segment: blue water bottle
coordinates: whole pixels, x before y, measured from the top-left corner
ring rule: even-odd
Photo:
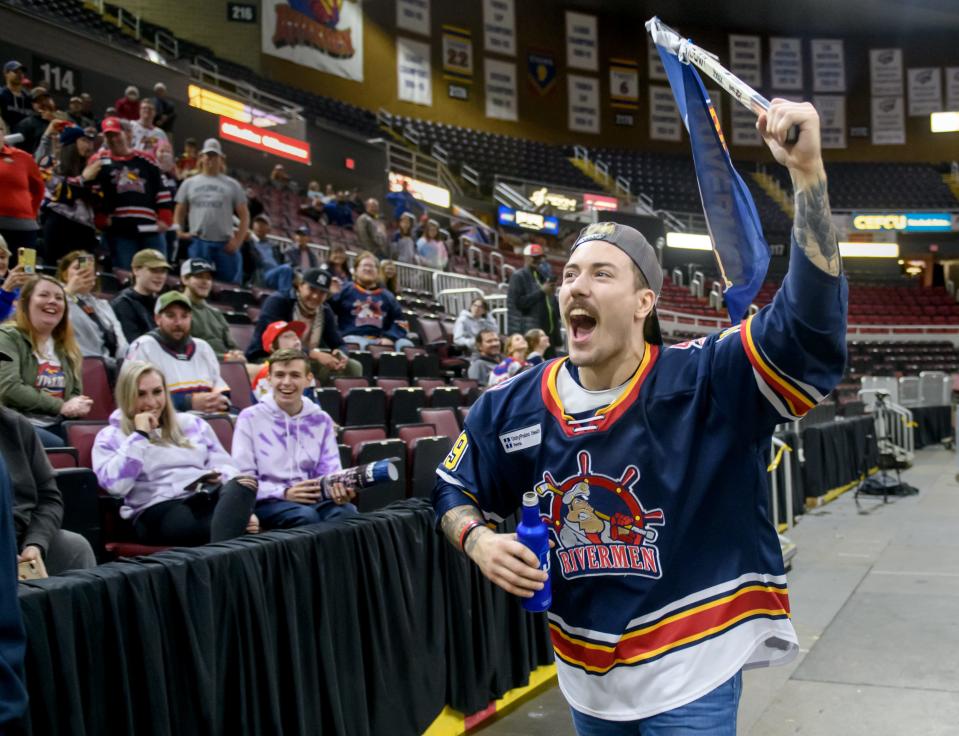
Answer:
[[[536,492],[525,492],[523,498],[522,519],[516,530],[518,540],[534,552],[538,557],[541,569],[549,573],[549,531],[547,526],[542,520],[539,513],[539,500]],[[550,581],[547,577],[543,588],[535,593],[532,598],[522,598],[522,604],[525,609],[532,612],[542,612],[547,610],[551,603],[551,590]]]

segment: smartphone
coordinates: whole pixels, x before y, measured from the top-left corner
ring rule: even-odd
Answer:
[[[78,264],[78,268],[82,270],[90,267],[93,263],[93,258],[90,256],[80,256],[77,260]]]
[[[26,580],[41,579],[45,576],[41,574],[39,566],[35,560],[26,560],[18,564],[18,576],[19,580]]]
[[[18,249],[18,264],[22,266],[24,273],[31,275],[36,274],[36,250],[32,248],[24,248],[22,247]]]

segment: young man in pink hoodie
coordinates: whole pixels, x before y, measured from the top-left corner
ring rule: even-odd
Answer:
[[[288,528],[337,519],[358,513],[351,502],[356,492],[340,483],[332,484],[330,500],[323,497],[321,483],[323,476],[342,470],[333,421],[316,403],[304,400],[303,393],[313,379],[306,356],[300,351],[283,349],[272,354],[269,364],[269,380],[273,391],[257,404],[242,411],[237,419],[232,448],[234,461],[242,473],[258,478],[256,513],[263,529]]]

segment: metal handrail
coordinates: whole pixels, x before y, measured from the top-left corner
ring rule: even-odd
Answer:
[[[484,294],[482,290],[474,286],[468,287],[444,289],[436,293],[436,299],[442,304],[447,313],[456,316],[463,310],[468,310],[473,301],[478,297],[483,297]]]
[[[771,507],[774,524],[778,525],[780,516],[779,511],[779,475],[778,471],[781,467],[783,472],[784,500],[786,508],[786,529],[791,529],[794,525],[792,471],[792,448],[782,439],[773,436],[770,451],[770,462],[766,471],[771,475],[769,484],[771,500]]]
[[[158,29],[154,35],[154,49],[159,52],[166,52],[175,59],[179,58],[179,42],[177,38]]]
[[[460,169],[460,174],[463,179],[472,185],[478,188],[480,187],[480,175],[477,170],[465,163],[462,163]]]

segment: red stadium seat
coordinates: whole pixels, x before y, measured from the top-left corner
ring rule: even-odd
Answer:
[[[218,413],[216,414],[204,414],[200,416],[210,425],[224,449],[229,453],[232,451],[232,443],[234,428],[233,420],[229,414]]]
[[[454,439],[460,434],[460,428],[452,408],[425,408],[420,410],[420,415],[421,421],[431,424],[436,428],[435,435],[444,436]]]
[[[351,448],[353,453],[354,461],[359,450],[360,445],[365,442],[385,440],[387,437],[385,427],[379,426],[369,426],[365,427],[351,427],[343,430],[341,442]]]
[[[220,375],[230,388],[230,397],[233,405],[241,410],[253,405],[252,390],[245,362],[237,361],[220,361]]]
[[[72,420],[63,422],[63,427],[66,434],[66,440],[69,446],[76,448],[79,467],[92,468],[92,449],[96,436],[109,423],[101,420]]]
[[[79,467],[78,451],[73,447],[64,447],[60,448],[46,448],[46,454],[51,466],[55,469],[62,469],[75,468]]]
[[[107,420],[115,408],[114,396],[109,383],[107,371],[103,358],[99,357],[83,357],[82,374],[83,394],[93,399],[92,407],[86,418],[92,420]]]

